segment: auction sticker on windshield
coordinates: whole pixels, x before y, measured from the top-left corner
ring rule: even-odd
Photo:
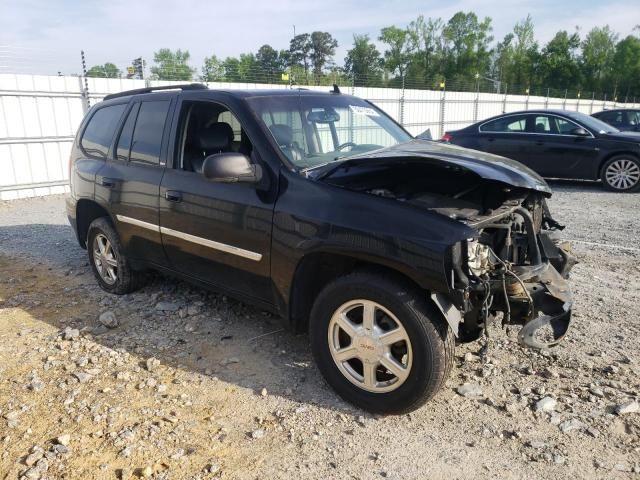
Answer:
[[[368,107],[349,105],[349,107],[354,114],[360,115],[364,115],[378,117],[380,116],[378,112],[375,111],[375,109]]]

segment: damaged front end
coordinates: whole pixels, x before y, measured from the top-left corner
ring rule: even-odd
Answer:
[[[486,326],[490,318],[502,311],[502,325],[517,324],[523,325],[518,335],[520,343],[533,348],[547,348],[556,345],[566,334],[571,318],[572,295],[567,279],[570,270],[576,262],[568,244],[555,239],[555,232],[564,228],[551,218],[544,199],[540,194],[530,193],[524,198],[513,199],[489,214],[467,220],[477,233],[477,237],[465,240],[453,248],[453,287],[460,295],[465,310],[461,327],[464,338],[476,338]]]
[[[450,253],[444,267],[448,280],[448,292],[433,292],[430,296],[460,340],[471,341],[479,337],[491,319],[501,312],[503,325],[522,324],[519,340],[529,347],[544,348],[556,345],[565,335],[570,324],[572,299],[567,277],[576,261],[568,244],[560,242],[555,235],[564,228],[551,218],[546,202],[552,191],[543,179],[525,166],[509,159],[458,147],[415,140],[411,142],[352,157],[336,165],[329,165],[308,175],[312,178],[324,181],[343,188],[392,199],[448,218],[464,224],[472,235],[450,246]]]

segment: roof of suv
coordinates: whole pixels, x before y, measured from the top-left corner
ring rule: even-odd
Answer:
[[[103,100],[109,100],[118,98],[151,93],[177,90],[186,91],[198,91],[202,93],[206,91],[213,92],[223,92],[242,98],[269,96],[293,96],[328,95],[339,94],[339,91],[330,91],[310,90],[298,87],[294,88],[270,89],[210,89],[204,84],[193,83],[189,84],[172,85],[159,87],[152,87],[123,91],[105,96]]]

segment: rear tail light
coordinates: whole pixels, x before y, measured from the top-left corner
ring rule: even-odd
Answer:
[[[445,132],[442,136],[441,139],[442,141],[449,142],[451,141],[453,137],[449,132]]]

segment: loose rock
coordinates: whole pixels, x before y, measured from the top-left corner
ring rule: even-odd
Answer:
[[[112,311],[106,311],[101,313],[98,320],[100,324],[101,324],[108,328],[115,328],[120,324],[114,312]]]
[[[177,311],[180,307],[177,304],[169,302],[158,302],[155,307],[156,310],[166,312],[173,312]]]
[[[549,412],[555,410],[557,405],[557,401],[550,397],[545,397],[535,403],[535,411]]]
[[[478,384],[474,383],[465,383],[457,388],[456,392],[465,397],[469,398],[478,397],[482,396],[483,393],[481,388]]]
[[[79,338],[80,334],[79,330],[70,327],[67,327],[63,330],[62,334],[62,338],[65,340],[71,341],[75,339]]]
[[[618,405],[616,408],[616,413],[619,415],[623,415],[627,414],[636,413],[640,411],[640,404],[636,401],[631,401]]]
[[[579,420],[574,418],[574,419],[567,420],[561,423],[560,423],[559,427],[562,432],[565,433],[576,430],[583,430],[587,427],[584,423]]]

